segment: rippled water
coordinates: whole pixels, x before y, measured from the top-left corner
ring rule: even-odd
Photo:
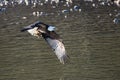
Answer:
[[[67,19],[65,19],[62,15],[60,16],[55,15],[50,16],[36,17],[31,16],[30,13],[29,9],[19,9],[18,11],[19,6],[18,8],[10,8],[8,9],[9,15],[8,13],[0,14],[1,19],[0,20],[0,74],[0,80],[120,80],[120,24],[114,24],[112,20],[113,20],[113,16],[109,16],[109,13],[115,14],[114,9],[112,9],[112,7],[91,8],[87,7],[88,8],[83,8],[81,13],[78,12],[69,14]],[[67,64],[64,65],[60,64],[60,63],[56,57],[53,52],[43,39],[41,37],[40,39],[30,36],[27,32],[23,33],[20,32],[20,29],[36,21],[37,20],[39,20],[48,24],[56,25],[58,34],[60,34],[64,41],[67,52],[70,57],[70,59]],[[27,17],[27,19],[22,19],[22,17]]]

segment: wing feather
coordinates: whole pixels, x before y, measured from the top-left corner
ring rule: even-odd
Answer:
[[[50,46],[54,51],[56,55],[60,61],[60,62],[64,64],[67,58],[67,57],[64,45],[61,41],[55,39],[47,38],[45,39]]]
[[[36,21],[36,22],[23,28],[21,31],[22,32],[26,31],[30,29],[33,29],[35,27],[39,27],[36,25],[43,24],[42,22],[38,21]]]

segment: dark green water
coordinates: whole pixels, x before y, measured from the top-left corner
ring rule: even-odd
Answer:
[[[0,17],[1,17],[0,22],[0,80],[120,80],[120,24],[114,24],[112,20],[113,20],[114,16],[109,16],[110,11],[113,15],[115,14],[114,9],[104,7],[104,8],[93,9],[89,8],[83,8],[81,13],[77,12],[69,14],[67,19],[64,19],[64,17],[55,15],[39,17],[33,17],[30,13],[29,9],[26,9],[10,8],[6,14],[1,14]],[[39,39],[31,36],[27,32],[23,33],[20,32],[20,29],[36,21],[37,20],[39,20],[48,24],[56,25],[58,34],[60,34],[64,41],[67,52],[70,57],[70,61],[66,64],[64,65],[60,64],[60,63],[52,51],[46,43],[42,38]],[[22,19],[25,15],[28,19]]]

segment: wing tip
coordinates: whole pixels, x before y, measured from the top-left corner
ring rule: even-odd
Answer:
[[[64,56],[63,54],[63,56],[59,58],[60,62],[60,63],[65,64],[69,58],[69,56],[65,54]]]
[[[24,32],[32,28],[24,28],[19,31]]]
[[[26,31],[26,29],[21,29],[20,32],[22,32]]]

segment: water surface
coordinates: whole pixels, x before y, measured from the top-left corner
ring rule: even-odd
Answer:
[[[120,24],[114,24],[113,21],[113,16],[109,16],[110,11],[113,15],[115,14],[114,9],[111,8],[113,7],[108,7],[107,9],[102,7],[96,9],[96,8],[83,7],[83,11],[79,13],[79,12],[72,13],[68,14],[68,18],[64,19],[64,15],[59,16],[55,14],[55,15],[46,16],[38,17],[33,17],[31,14],[31,9],[30,11],[29,7],[21,9],[19,6],[15,8],[9,8],[7,13],[1,14],[0,15],[1,19],[0,20],[0,70],[0,80],[120,80],[120,42]],[[56,57],[53,52],[44,40],[41,37],[40,39],[33,37],[26,32],[21,34],[20,29],[36,21],[37,20],[39,20],[48,24],[51,24],[56,26],[57,27],[56,31],[60,34],[65,44],[66,49],[68,54],[70,57],[70,59],[67,64],[64,65],[60,63]],[[27,17],[27,19],[23,19],[22,17]]]

